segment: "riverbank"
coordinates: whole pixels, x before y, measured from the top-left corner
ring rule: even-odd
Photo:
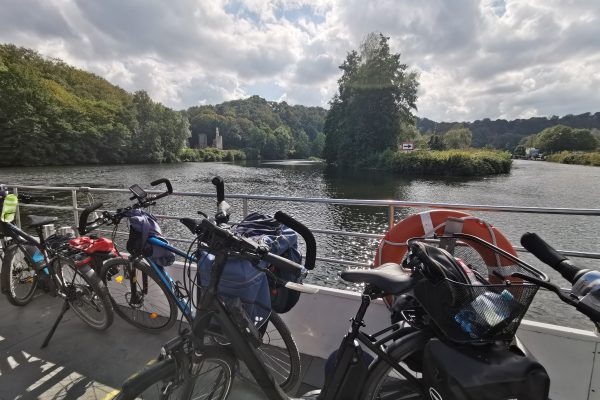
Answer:
[[[512,162],[510,153],[500,151],[473,149],[465,150],[424,151],[401,152],[385,152],[380,155],[378,162],[379,166],[397,173],[414,176],[460,176],[464,177],[506,174],[511,170]]]
[[[600,166],[600,152],[572,152],[564,151],[562,152],[553,154],[548,156],[546,160],[552,162],[567,164],[585,165],[592,166]]]

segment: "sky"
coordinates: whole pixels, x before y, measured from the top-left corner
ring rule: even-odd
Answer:
[[[350,50],[357,49],[369,32],[380,32],[389,37],[392,51],[401,54],[401,60],[418,73],[420,83],[416,115],[439,121],[469,121],[485,118],[513,119],[600,111],[600,0],[588,0],[275,0],[0,0],[0,43],[11,43],[33,49],[48,57],[56,58],[99,75],[129,91],[145,90],[156,100],[177,109],[258,95],[268,100],[325,107],[335,93],[341,72],[338,68]]]

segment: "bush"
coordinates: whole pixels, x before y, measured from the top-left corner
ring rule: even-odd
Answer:
[[[407,175],[463,176],[481,176],[495,174],[509,173],[512,162],[510,153],[500,151],[474,150],[467,150],[428,151],[423,150],[408,152],[396,152],[388,151],[381,153],[375,163],[379,168],[388,169]]]
[[[547,157],[547,161],[569,164],[587,165],[594,166],[600,166],[600,152],[588,152],[584,153],[580,152],[572,152],[564,151],[562,152],[553,154]]]
[[[180,152],[179,157],[181,161],[188,162],[199,162],[222,161],[229,161],[246,160],[246,154],[241,150],[221,150],[214,148],[195,149],[189,148],[185,148]]]

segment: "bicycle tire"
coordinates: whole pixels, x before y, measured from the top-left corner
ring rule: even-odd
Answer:
[[[9,302],[16,306],[22,306],[26,305],[32,301],[38,283],[38,279],[34,268],[24,250],[21,246],[16,243],[8,246],[4,250],[4,258],[2,262],[2,271],[0,275],[0,284],[2,292],[4,292]],[[19,291],[17,288],[15,280],[19,283]]]
[[[289,329],[285,323],[277,313],[271,312],[267,326],[261,330],[263,343],[257,349],[266,367],[284,392],[290,393],[295,390],[300,380],[301,368],[300,355],[297,346]],[[242,367],[241,374],[244,378],[253,380],[250,372],[246,367]]]
[[[55,272],[62,278],[63,284],[62,290],[67,296],[70,307],[81,320],[91,327],[98,330],[104,330],[111,326],[114,319],[113,308],[106,287],[92,268],[88,265],[76,266],[73,260],[65,258],[59,258],[53,261],[53,267]]]
[[[147,264],[137,260],[131,261],[125,258],[114,258],[105,262],[101,274],[101,278],[107,288],[115,312],[123,319],[137,328],[150,332],[159,332],[170,329],[177,320],[178,307],[171,295],[170,290]],[[137,298],[132,298],[131,279],[135,272]],[[146,278],[146,292],[144,295],[144,274]]]
[[[192,369],[189,374],[183,374],[177,370],[178,366],[184,364],[173,359],[156,360],[150,365],[126,381],[123,385],[122,389],[113,400],[131,400],[135,399],[150,400],[198,400],[202,399],[219,400],[226,400],[232,387],[235,358],[230,352],[220,348],[209,348],[200,356],[193,355],[194,359],[192,363],[188,363]]]
[[[429,397],[421,395],[425,392],[423,387],[417,387],[410,383],[388,364],[385,360],[377,359],[370,367],[360,398],[366,400],[377,400],[383,398],[402,398],[420,400],[430,399]],[[387,350],[388,354],[397,362],[401,364],[416,378],[418,382],[422,382],[422,378],[420,373],[416,372],[406,365],[407,358],[414,354],[422,353],[425,345],[431,337],[431,333],[427,331],[413,331],[395,341]]]

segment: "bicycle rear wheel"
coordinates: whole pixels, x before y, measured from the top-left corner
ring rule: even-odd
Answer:
[[[158,332],[171,328],[177,319],[177,306],[171,294],[170,290],[147,264],[137,260],[132,261],[124,258],[114,258],[105,262],[100,275],[108,290],[115,312],[127,322],[141,329],[152,332]]]
[[[180,354],[176,360],[170,358],[156,361],[135,375],[123,384],[122,390],[114,399],[118,400],[140,399],[147,400],[223,400],[227,398],[232,386],[235,360],[230,354],[222,349],[210,349],[200,356],[185,354]]]
[[[99,330],[105,330],[112,324],[114,317],[111,303],[105,286],[89,265],[84,265],[77,268],[72,260],[63,258],[58,258],[53,263],[54,270],[62,279],[64,285],[62,289],[67,298],[70,306],[78,317],[87,324],[93,328]]]
[[[14,305],[19,306],[23,306],[29,303],[33,298],[37,286],[38,280],[35,270],[31,264],[29,258],[25,253],[25,251],[19,244],[13,244],[3,249],[4,251],[4,258],[2,264],[2,271],[0,277],[0,283],[1,289],[6,295],[9,302]]]

